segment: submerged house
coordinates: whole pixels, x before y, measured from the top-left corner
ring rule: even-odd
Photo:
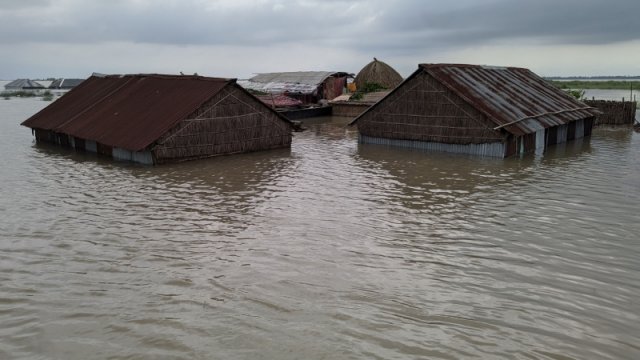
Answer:
[[[534,152],[542,152],[549,146],[590,135],[595,117],[599,111],[582,103],[549,83],[529,70],[524,68],[450,64],[421,64],[415,72],[393,91],[355,119],[349,124],[358,126],[360,142],[419,148],[428,150],[501,157]]]
[[[50,84],[48,88],[51,89],[71,89],[78,85],[85,80],[83,79],[76,79],[60,78],[55,80]]]
[[[21,124],[31,128],[38,142],[49,142],[110,156],[115,159],[132,161],[147,164],[154,164],[253,151],[289,147],[291,143],[292,123],[239,86],[234,79],[212,78],[197,76],[153,75],[116,75],[101,77],[92,76],[51,104]]]
[[[27,79],[18,79],[8,83],[4,86],[6,90],[16,91],[23,90],[35,90],[44,89],[45,87],[41,84],[35,81]]]
[[[346,88],[347,78],[353,75],[344,72],[326,71],[301,71],[299,72],[288,72],[266,73],[259,74],[247,80],[240,82],[241,85],[247,89],[262,93],[278,95],[282,94],[299,100],[306,104],[311,104],[316,103],[320,100],[330,100],[342,94],[344,89]]]

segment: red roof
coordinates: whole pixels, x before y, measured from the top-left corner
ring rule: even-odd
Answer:
[[[91,77],[45,108],[21,124],[31,128],[49,130],[100,143],[133,151],[141,151],[151,144],[223,89],[228,84],[235,83],[234,79],[213,78],[193,76],[153,75],[135,75],[96,77]]]
[[[297,99],[284,95],[257,95],[256,97],[260,100],[267,105],[271,107],[284,107],[299,106],[303,104],[303,102]]]
[[[456,64],[420,64],[421,68],[496,123],[496,128],[503,128],[513,134],[521,135],[597,115],[599,111],[582,103],[529,70],[524,68],[487,66]]]

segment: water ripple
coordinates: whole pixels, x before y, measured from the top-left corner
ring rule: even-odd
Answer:
[[[442,358],[620,359],[640,357],[635,335],[640,333],[640,262],[640,214],[640,136],[627,129],[597,129],[590,140],[556,147],[542,157],[500,160],[421,152],[357,144],[357,134],[338,118],[309,122],[310,131],[296,134],[291,150],[264,152],[157,167],[142,167],[33,143],[28,131],[14,125],[45,104],[26,99],[0,103],[2,139],[0,224],[0,359],[200,358],[310,358]]]

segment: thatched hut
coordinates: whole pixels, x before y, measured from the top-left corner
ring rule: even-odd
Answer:
[[[117,159],[149,164],[154,164],[276,148],[289,147],[291,143],[292,123],[239,86],[234,79],[211,78],[195,76],[152,75],[92,76],[44,109],[21,124],[32,128],[36,141],[55,143],[80,150],[100,153]]]
[[[378,60],[374,56],[374,60],[361,69],[359,73],[356,76],[354,81],[357,89],[366,89],[368,84],[376,84],[386,89],[392,89],[399,85],[403,80],[402,76],[397,71],[387,64]]]
[[[365,66],[358,74],[354,80],[355,89],[350,90],[356,92],[344,98],[338,98],[332,102],[332,112],[334,116],[356,117],[361,114],[371,106],[386,96],[389,92],[403,81],[403,77],[391,67],[385,63],[374,58],[374,60]]]
[[[440,151],[502,157],[533,152],[542,152],[550,145],[564,142],[590,135],[595,117],[599,111],[577,100],[549,83],[529,70],[521,68],[450,64],[421,64],[415,72],[393,91],[354,120],[351,125],[357,124],[361,142],[392,145]]]

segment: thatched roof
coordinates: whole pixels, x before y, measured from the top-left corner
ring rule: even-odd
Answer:
[[[356,87],[359,89],[363,89],[367,83],[382,85],[388,89],[392,89],[399,85],[403,80],[402,76],[388,64],[378,60],[374,56],[374,60],[361,69],[355,78]]]

